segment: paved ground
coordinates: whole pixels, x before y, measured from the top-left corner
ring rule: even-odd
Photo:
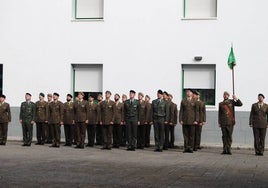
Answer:
[[[192,187],[268,187],[268,153],[262,157],[255,156],[253,150],[245,149],[233,150],[233,156],[225,155],[220,155],[221,148],[205,148],[193,154],[183,154],[181,149],[177,149],[166,151],[162,153],[155,153],[152,148],[144,150],[138,150],[134,152],[125,150],[124,148],[107,151],[100,150],[98,147],[79,150],[68,147],[51,148],[44,146],[21,147],[21,142],[9,141],[7,146],[0,146],[0,187],[104,187],[127,187],[132,188],[144,187],[148,188],[163,187],[184,187],[182,188]]]

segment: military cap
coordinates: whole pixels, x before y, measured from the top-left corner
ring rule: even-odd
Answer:
[[[47,93],[47,97],[52,97],[52,94],[49,93],[48,95]]]
[[[30,93],[26,93],[25,95],[32,96]]]
[[[39,93],[39,96],[45,97],[44,93],[40,92],[42,93]]]
[[[166,92],[168,91],[165,91],[162,93],[168,96],[170,95]]]
[[[74,97],[70,94],[67,94],[67,97],[73,98]]]
[[[98,94],[98,97],[103,97],[102,94]]]
[[[197,95],[201,95],[200,94],[197,90],[193,90],[193,94]]]
[[[259,95],[258,93],[258,97],[262,96],[264,98],[266,97],[264,95],[260,93]]]
[[[91,94],[90,95],[89,93],[88,98],[96,98]]]
[[[114,95],[117,96],[120,98],[120,95],[117,93]]]
[[[111,91],[108,91],[108,90],[104,93],[106,94],[110,94],[111,96]]]
[[[140,96],[144,97],[144,94],[141,92],[139,92],[138,95],[142,95]]]
[[[163,91],[160,89],[156,92],[159,94],[163,95]]]
[[[224,90],[224,95],[226,95],[230,96],[229,92],[225,91]]]
[[[5,100],[6,97],[3,93],[2,95],[1,93],[0,98],[4,98]]]
[[[52,94],[59,97],[59,94],[55,92]]]
[[[151,96],[147,95],[145,97],[150,99],[150,97]]]
[[[133,90],[131,90],[128,92],[136,94],[137,93]]]
[[[84,98],[85,94],[82,92],[78,92],[78,96],[79,94],[82,95]]]

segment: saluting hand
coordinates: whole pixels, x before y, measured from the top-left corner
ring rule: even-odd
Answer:
[[[232,96],[234,100],[238,100],[237,96],[235,95]]]

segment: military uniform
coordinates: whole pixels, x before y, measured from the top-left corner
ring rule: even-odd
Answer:
[[[46,137],[45,135],[46,139],[46,143],[50,144],[53,143],[53,127],[50,123],[50,117],[48,112],[48,121],[46,129]],[[49,109],[49,105],[54,101],[49,101],[51,102],[47,102],[48,106],[48,110]]]
[[[103,141],[103,149],[111,149],[112,145],[112,139],[113,129],[113,125],[110,123],[114,123],[115,117],[115,111],[116,105],[115,107],[115,102],[111,100],[107,101],[106,99],[99,104],[100,106],[100,120],[102,129]]]
[[[63,103],[60,101],[54,101],[49,104],[49,118],[50,122],[49,122],[52,127],[53,137],[53,143],[52,147],[58,147],[60,146],[61,130],[61,123],[63,123],[63,116],[64,110]]]
[[[125,119],[127,128],[128,144],[128,149],[131,150],[135,150],[137,146],[137,128],[139,117],[140,107],[140,103],[138,100],[134,99],[133,100],[129,99],[124,102],[124,107]]]
[[[169,125],[170,124],[165,124],[164,129],[165,134],[164,135],[164,144],[163,149],[166,150],[168,149],[169,143],[169,137],[170,129]],[[169,113],[170,111],[171,103],[169,100],[165,100],[167,107],[169,110]],[[165,118],[169,119],[168,120],[167,122],[169,123],[170,119],[170,113],[169,114],[169,116]]]
[[[0,103],[0,145],[6,145],[7,137],[8,128],[8,124],[11,120],[10,105],[8,103],[4,102],[2,103]]]
[[[172,102],[170,102],[170,118],[168,127],[169,127],[170,138],[168,146],[170,148],[174,148],[175,135],[174,131],[177,124],[178,113],[177,104],[176,104]]]
[[[147,103],[143,100],[141,100],[140,103],[139,120],[140,123],[137,128],[137,148],[142,149],[145,147],[145,130],[148,123],[148,120],[151,113],[150,110],[149,104]]]
[[[194,122],[197,122],[198,124],[199,118],[198,108],[196,106],[196,101],[193,99],[185,99],[183,100],[182,100],[180,105],[179,120],[181,122],[183,122],[182,127],[183,131],[184,143],[184,152],[191,152],[193,151],[194,141]]]
[[[96,125],[98,121],[99,110],[98,106],[99,105],[94,102],[93,101],[88,103],[89,107],[88,112],[88,121],[87,128],[88,142],[87,146],[93,147],[94,146],[96,131]]]
[[[46,101],[37,101],[36,104],[36,118],[35,120],[36,124],[37,140],[37,144],[42,144],[42,146],[45,142],[45,132],[48,120],[48,105]]]
[[[145,147],[150,147],[150,137],[151,127],[152,117],[151,112],[152,114],[151,109],[151,103],[147,102],[146,101],[147,105],[146,103],[148,114],[148,116],[146,122],[147,120],[147,124],[145,126]]]
[[[97,105],[98,112],[99,112],[97,116],[98,116],[97,120],[96,131],[96,145],[103,145],[103,141],[102,128],[99,121],[100,121],[100,106],[99,104],[103,101],[99,101]]]
[[[78,148],[84,148],[85,143],[86,127],[86,122],[88,119],[88,104],[86,100],[78,101],[80,100],[76,101],[74,105],[75,123],[75,127],[78,140],[77,147]]]
[[[67,146],[71,146],[73,142],[74,138],[74,107],[74,103],[70,101],[66,102],[65,101],[63,108],[64,109],[63,112],[64,122],[63,120],[64,125],[65,141],[65,145]]]
[[[254,103],[251,108],[250,116],[249,121],[249,126],[250,124],[253,128],[254,142],[254,146],[256,154],[257,155],[263,155],[265,146],[265,141],[266,131],[268,123],[268,105],[264,103],[261,104],[261,105],[258,103]]]
[[[229,100],[224,100],[223,102],[219,103],[218,120],[218,124],[220,125],[222,132],[223,149],[223,153],[231,153],[232,135],[233,131],[233,127],[235,124],[235,112],[234,107],[237,106],[242,106],[242,102],[238,99],[238,100],[227,99]]]
[[[20,119],[22,124],[23,136],[23,142],[25,146],[30,146],[32,142],[33,130],[33,125],[32,123],[34,122],[36,113],[36,107],[34,103],[30,101],[26,101],[21,103],[20,112]]]
[[[118,101],[115,105],[115,115],[113,129],[113,147],[118,148],[119,148],[120,144],[121,144],[122,136],[122,124],[124,121],[124,107],[123,103],[119,102]]]
[[[155,143],[156,151],[161,151],[163,150],[164,142],[165,126],[165,122],[168,122],[169,120],[169,107],[167,103],[164,99],[156,99],[152,101],[152,109],[151,107],[152,113],[152,118],[154,127],[154,131]]]
[[[195,131],[194,146],[194,150],[201,149],[200,145],[201,141],[201,135],[203,123],[206,122],[206,110],[205,103],[202,101],[201,100],[197,100],[196,103],[198,109],[199,117],[199,121],[197,125],[195,125]]]

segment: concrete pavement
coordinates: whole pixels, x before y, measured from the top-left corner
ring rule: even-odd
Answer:
[[[21,147],[22,142],[14,141],[9,141],[6,146],[0,146],[0,187],[105,187],[127,187],[131,188],[144,187],[150,188],[161,187],[168,187],[172,188],[179,187],[262,187],[268,187],[268,152],[262,156],[255,156],[253,150],[245,149],[233,150],[233,155],[221,155],[221,148],[205,148],[192,154],[186,154],[182,153],[182,149],[174,149],[158,153],[153,152],[153,148],[143,150],[127,151],[124,148],[108,150],[100,150],[100,147],[80,149],[76,149],[69,147],[49,148],[48,145],[42,146]]]

